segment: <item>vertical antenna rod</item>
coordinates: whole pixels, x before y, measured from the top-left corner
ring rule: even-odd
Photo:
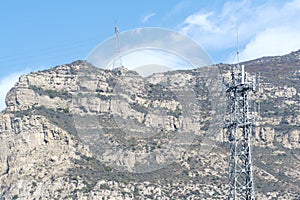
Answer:
[[[239,36],[238,29],[236,26],[236,38],[237,52],[236,51],[237,56],[237,60],[238,66],[240,61],[239,58]]]

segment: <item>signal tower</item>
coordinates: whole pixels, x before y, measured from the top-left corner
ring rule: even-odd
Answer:
[[[252,80],[248,80],[244,69],[244,65],[240,66],[238,59],[238,64],[231,68],[231,75],[228,82],[224,83],[226,87],[226,93],[228,104],[228,112],[224,118],[226,134],[230,143],[229,177],[228,190],[228,200],[255,200],[255,198],[252,158],[251,151],[251,135],[253,135],[255,130],[255,121],[256,123],[254,108],[250,106],[250,97],[257,91],[256,77],[254,76]]]
[[[123,65],[122,66],[122,61],[120,53],[120,45],[119,30],[117,26],[115,26],[115,53],[116,57],[113,61],[113,69],[122,67]]]

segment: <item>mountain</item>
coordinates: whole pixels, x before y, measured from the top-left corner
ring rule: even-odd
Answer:
[[[21,76],[18,82],[8,93],[6,99],[7,108],[0,114],[0,182],[1,188],[0,193],[2,199],[226,199],[227,189],[229,144],[223,129],[223,119],[226,109],[226,100],[221,77],[228,77],[231,65],[221,64],[189,70],[182,70],[159,73],[143,78],[138,73],[122,68],[111,70],[98,69],[85,61],[76,62]],[[256,112],[260,116],[256,130],[252,138],[255,186],[257,199],[300,199],[300,193],[300,85],[300,50],[283,56],[267,57],[241,63],[245,65],[248,76],[255,74],[260,78],[260,89],[253,98],[260,108]]]

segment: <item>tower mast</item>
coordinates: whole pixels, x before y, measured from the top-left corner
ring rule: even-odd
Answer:
[[[230,148],[228,194],[228,200],[254,200],[255,196],[254,187],[253,170],[251,146],[251,136],[255,130],[255,116],[254,112],[250,106],[249,99],[250,101],[251,94],[255,93],[257,88],[255,78],[255,76],[252,81],[248,81],[244,68],[244,65],[240,66],[238,57],[239,53],[237,52],[238,63],[231,68],[231,73],[230,80],[225,84],[226,88],[226,93],[228,104],[228,112],[225,117],[225,128],[230,144]]]
[[[115,58],[113,62],[113,69],[118,68],[123,66],[122,63],[122,61],[120,53],[120,44],[119,31],[118,26],[115,26]]]

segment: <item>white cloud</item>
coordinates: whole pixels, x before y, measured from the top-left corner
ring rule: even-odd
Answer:
[[[20,76],[20,75],[28,73],[30,70],[27,69],[25,70],[11,74],[5,77],[0,80],[0,111],[4,110],[6,106],[5,103],[5,99],[6,95],[9,91],[15,84],[18,80]]]
[[[220,12],[201,10],[187,17],[183,23],[179,27],[181,32],[193,38],[212,54],[216,54],[214,57],[226,54],[227,59],[222,60],[228,62],[234,62],[231,55],[233,54],[236,48],[236,26],[239,30],[239,39],[241,60],[246,60],[264,56],[287,54],[291,51],[300,49],[300,25],[299,19],[300,17],[300,0],[281,1],[269,0],[262,3],[248,0],[242,1],[229,1],[224,4]]]
[[[150,18],[156,15],[156,13],[151,13],[149,14],[148,14],[142,17],[141,22],[144,23],[148,22]]]
[[[280,27],[276,28],[271,28],[264,31],[256,35],[254,39],[249,42],[241,53],[240,56],[241,60],[245,60],[257,58],[263,56],[283,55],[295,50],[300,49],[300,31],[292,29],[289,27]]]
[[[200,26],[204,31],[208,31],[213,32],[217,31],[217,26],[216,28],[212,22],[207,18],[213,15],[213,12],[208,12],[210,13],[199,14],[197,13],[190,16],[186,18],[185,22],[184,23],[191,25],[189,26],[197,25],[195,26]]]

